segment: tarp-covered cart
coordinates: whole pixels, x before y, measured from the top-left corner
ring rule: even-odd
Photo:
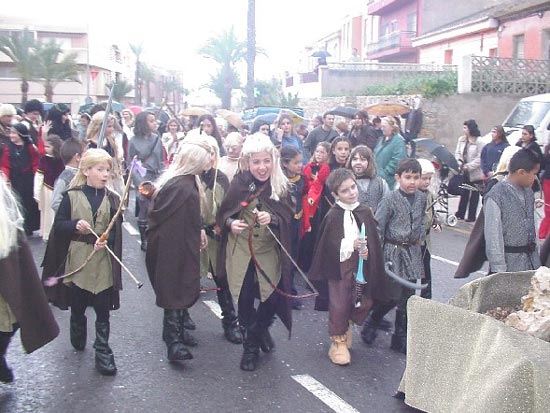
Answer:
[[[542,413],[550,412],[550,343],[517,330],[483,313],[498,307],[512,307],[520,304],[522,296],[527,294],[534,271],[514,273],[499,273],[470,282],[461,288],[448,304],[427,300],[414,296],[408,301],[408,329],[407,366],[398,391],[405,393],[405,403],[420,410],[430,412],[525,412]]]

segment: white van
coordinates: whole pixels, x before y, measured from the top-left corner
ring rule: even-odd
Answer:
[[[550,142],[550,93],[526,97],[521,99],[506,119],[502,124],[507,135],[508,142],[514,146],[521,136],[521,130],[524,125],[532,125],[535,130],[535,135],[539,144],[543,146]],[[483,142],[487,143],[491,141],[491,135],[490,133],[482,138]]]

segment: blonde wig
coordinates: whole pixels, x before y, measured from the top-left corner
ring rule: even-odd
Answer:
[[[206,140],[198,140],[190,139],[188,142],[187,138],[180,143],[180,147],[171,164],[155,182],[156,194],[165,186],[168,181],[177,176],[194,175],[200,198],[201,211],[205,211],[206,200],[203,188],[199,176],[211,162],[212,149]]]
[[[87,181],[87,177],[86,177],[83,172],[93,167],[102,162],[107,162],[112,170],[113,166],[113,159],[104,149],[91,148],[86,150],[83,154],[79,165],[79,169],[75,176],[69,184],[69,188],[72,188],[84,185]]]
[[[251,155],[262,152],[268,152],[271,156],[273,168],[272,169],[270,180],[272,192],[270,198],[276,201],[286,194],[288,185],[288,180],[284,174],[280,165],[280,157],[279,152],[275,147],[268,136],[260,132],[257,132],[247,137],[244,143],[239,164],[240,170],[245,171],[249,170],[249,163]]]
[[[0,172],[0,209],[3,213],[0,213],[0,259],[6,258],[13,249],[17,247],[17,243],[18,231],[22,231],[24,219],[22,215],[17,201],[12,192],[8,187],[3,177]]]

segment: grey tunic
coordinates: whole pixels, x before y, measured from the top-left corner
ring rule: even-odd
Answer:
[[[376,176],[373,178],[357,178],[357,185],[359,190],[359,194],[358,201],[361,203],[366,203],[370,207],[374,214],[384,196],[390,192],[387,183],[381,178]]]
[[[405,279],[413,281],[423,277],[424,273],[421,250],[421,245],[425,237],[425,223],[427,198],[425,193],[416,191],[412,205],[400,190],[394,190],[382,199],[375,216],[379,226],[378,230],[383,244],[384,258],[385,263],[391,262],[393,270],[397,275]],[[397,288],[398,284],[393,283],[396,288],[391,287],[391,298],[399,298],[401,289]],[[395,245],[402,243],[408,245]]]
[[[531,188],[524,188],[513,185],[507,179],[496,184],[486,196],[484,203],[484,210],[485,220],[484,231],[486,246],[486,252],[489,262],[491,272],[512,272],[536,269],[541,265],[539,255],[536,248],[531,252],[505,252],[505,246],[516,247],[532,245],[536,247],[536,231],[534,219],[534,194]]]

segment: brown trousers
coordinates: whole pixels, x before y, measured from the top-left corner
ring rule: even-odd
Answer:
[[[344,262],[340,263],[341,280],[328,280],[329,298],[329,335],[332,336],[344,335],[348,329],[349,325],[349,320],[359,325],[363,324],[373,303],[371,299],[368,299],[363,295],[360,308],[355,308],[355,273],[357,269],[358,254],[354,253],[351,258]]]

